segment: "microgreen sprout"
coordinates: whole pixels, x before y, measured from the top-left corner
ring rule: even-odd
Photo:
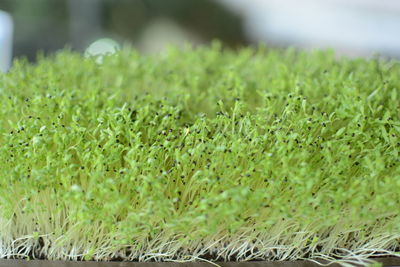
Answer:
[[[210,47],[182,50],[172,49],[162,56],[145,56],[128,49],[102,57],[102,64],[66,50],[41,59],[34,65],[18,60],[11,71],[0,75],[1,94],[0,135],[0,258],[23,257],[68,260],[109,260],[116,259],[145,261],[250,260],[255,259],[272,260],[321,259],[347,264],[368,264],[372,255],[398,255],[400,232],[400,168],[399,152],[400,120],[399,105],[400,67],[399,62],[338,58],[331,52],[304,53],[293,50],[279,51],[263,47],[229,51],[215,44]]]

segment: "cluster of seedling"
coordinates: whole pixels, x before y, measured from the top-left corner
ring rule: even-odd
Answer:
[[[347,263],[367,263],[370,256],[395,255],[400,247],[399,209],[400,169],[399,165],[400,133],[399,107],[400,66],[397,61],[339,59],[331,52],[304,53],[293,50],[278,51],[261,47],[231,51],[214,46],[181,51],[173,49],[162,55],[143,56],[129,49],[106,57],[101,62],[66,51],[47,58],[40,57],[34,66],[22,60],[16,61],[12,70],[0,76],[0,159],[0,258],[40,258],[74,260],[137,260],[141,261],[242,260],[269,260],[322,259]]]

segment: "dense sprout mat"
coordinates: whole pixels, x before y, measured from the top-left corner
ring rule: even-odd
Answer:
[[[300,52],[293,49],[279,50],[263,47],[228,50],[215,43],[209,47],[174,49],[155,55],[143,55],[129,48],[112,55],[87,58],[67,50],[50,56],[40,56],[35,64],[18,59],[10,72],[0,75],[0,258],[112,261],[245,261],[254,260],[285,261],[305,259],[367,265],[373,256],[399,256],[400,240],[400,169],[399,165],[400,133],[400,62],[395,60],[340,58],[331,51]]]

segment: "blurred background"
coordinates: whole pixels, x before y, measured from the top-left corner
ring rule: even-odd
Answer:
[[[68,47],[81,52],[98,53],[115,50],[121,45],[130,44],[144,53],[160,52],[168,43],[180,46],[187,42],[194,44],[206,44],[215,39],[220,40],[226,47],[237,48],[250,44],[265,43],[273,47],[281,47],[294,46],[302,49],[333,48],[340,54],[351,56],[374,56],[378,54],[383,56],[400,58],[400,1],[396,0],[211,0],[0,0],[0,70],[6,70],[14,57],[26,57],[33,62],[38,51],[49,53]]]

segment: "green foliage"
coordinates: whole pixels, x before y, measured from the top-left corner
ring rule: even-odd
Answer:
[[[364,259],[373,253],[394,254],[399,248],[400,231],[399,227],[400,175],[399,159],[400,135],[399,104],[400,64],[394,61],[337,58],[332,52],[299,52],[291,49],[284,51],[271,50],[264,47],[229,51],[216,44],[210,47],[181,50],[171,48],[166,54],[146,57],[128,49],[96,61],[65,50],[49,58],[40,58],[35,66],[18,60],[10,72],[0,76],[0,156],[2,163],[0,170],[0,232],[2,257],[17,255],[43,256],[52,259],[86,259],[107,260],[118,257],[130,260],[197,260],[207,253],[222,259],[278,259],[282,260],[306,258],[336,260],[350,263]]]

